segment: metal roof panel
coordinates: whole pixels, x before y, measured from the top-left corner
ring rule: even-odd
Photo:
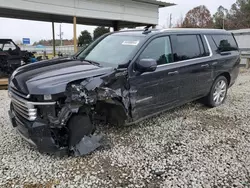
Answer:
[[[177,4],[166,2],[167,1],[157,0],[133,0],[133,1],[146,3],[151,4],[157,5],[161,7],[164,7],[173,6]]]

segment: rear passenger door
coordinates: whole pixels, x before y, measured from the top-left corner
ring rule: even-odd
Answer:
[[[130,94],[132,112],[132,116],[134,121],[162,111],[174,106],[178,103],[179,97],[179,81],[178,66],[173,64],[172,65],[173,59],[171,44],[169,36],[162,36],[158,37],[155,37],[150,40],[141,51],[136,58],[136,61],[140,61],[142,59],[152,59],[156,60],[158,65],[156,70],[154,72],[150,72],[144,73],[140,75],[133,74],[129,76]]]
[[[212,63],[210,55],[212,55],[210,51],[208,46],[207,41],[204,35],[194,34],[181,34],[179,35],[174,35],[172,38],[173,43],[174,63],[178,63],[179,67],[180,81],[180,100],[184,103],[204,96],[208,94],[212,84],[212,70],[211,65]]]

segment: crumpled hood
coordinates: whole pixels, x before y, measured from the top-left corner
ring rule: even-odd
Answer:
[[[106,68],[99,67],[83,61],[75,60],[68,58],[63,58],[47,61],[38,62],[25,66],[21,67],[15,71],[11,77],[10,86],[19,91],[25,94],[32,94],[36,95],[53,94],[64,92],[68,83],[74,81],[91,77],[100,76],[112,72],[113,68],[110,67]]]

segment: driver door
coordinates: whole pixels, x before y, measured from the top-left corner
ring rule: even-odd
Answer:
[[[178,65],[173,63],[173,57],[171,45],[169,36],[162,36],[151,39],[146,46],[137,59],[135,63],[143,59],[152,59],[156,60],[158,65],[156,70],[153,72],[145,72],[138,75],[134,74],[129,77],[130,91],[130,96],[132,111],[133,122],[134,121],[150,116],[168,109],[172,107],[177,105],[179,101],[179,74]]]

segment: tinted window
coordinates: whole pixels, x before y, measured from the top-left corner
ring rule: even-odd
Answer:
[[[143,59],[154,59],[156,60],[158,65],[168,64],[169,63],[173,62],[172,56],[172,52],[171,47],[170,40],[168,36],[164,37],[160,37],[155,39],[149,43],[149,44],[142,53],[139,58],[140,60]]]
[[[238,47],[236,42],[232,35],[213,35],[212,37],[219,51],[223,52],[227,51],[231,51],[238,50]]]
[[[204,56],[204,52],[205,53],[203,45],[201,39],[197,37],[200,37],[201,36],[193,35],[177,35],[176,43],[175,45],[176,47],[174,55],[175,61],[179,61],[191,59],[200,57]]]

